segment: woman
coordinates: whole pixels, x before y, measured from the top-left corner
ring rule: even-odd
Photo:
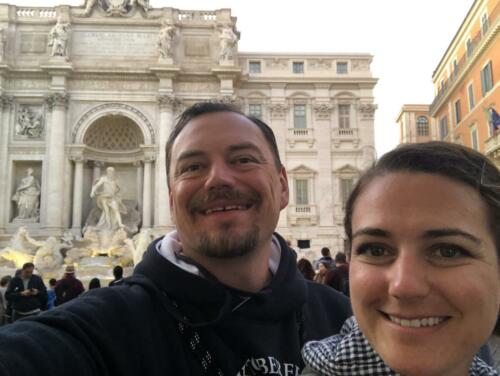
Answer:
[[[314,278],[314,281],[323,284],[325,284],[325,279],[329,269],[328,263],[324,261],[320,261],[322,262],[319,262],[319,268],[317,273]]]
[[[499,259],[500,243],[500,171],[481,154],[456,144],[433,142],[402,146],[385,155],[360,178],[347,203],[344,226],[351,245],[350,266],[350,289],[354,318],[347,321],[341,334],[322,341],[310,342],[303,349],[304,360],[314,374],[329,375],[393,375],[397,373],[407,376],[420,375],[498,375],[475,355],[491,334],[497,320],[500,303]]]
[[[297,266],[300,272],[306,280],[314,281],[315,273],[312,265],[310,261],[304,258],[302,258],[297,262]]]

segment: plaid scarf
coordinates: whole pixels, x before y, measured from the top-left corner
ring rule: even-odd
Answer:
[[[302,351],[302,356],[307,367],[315,374],[326,376],[346,376],[359,375],[382,376],[398,376],[399,374],[389,368],[371,346],[360,330],[353,315],[344,324],[339,334],[320,341],[313,341],[306,343]],[[474,359],[469,371],[469,376],[500,376],[497,372],[476,356]]]

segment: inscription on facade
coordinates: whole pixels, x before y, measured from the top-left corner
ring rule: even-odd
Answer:
[[[157,56],[158,54],[156,47],[157,32],[136,32],[84,31],[74,31],[74,41],[72,45],[72,55],[112,56],[140,56],[142,57]]]
[[[38,54],[46,52],[47,44],[47,35],[43,34],[27,33],[23,33],[21,36],[21,53],[38,53]]]
[[[208,56],[209,54],[209,40],[206,38],[185,38],[185,56],[199,57]]]

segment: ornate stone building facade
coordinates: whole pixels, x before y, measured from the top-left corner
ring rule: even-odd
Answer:
[[[270,125],[276,133],[280,152],[288,172],[291,196],[290,205],[282,212],[278,230],[298,248],[317,250],[327,245],[335,251],[343,248],[343,203],[359,173],[374,160],[374,106],[373,89],[376,83],[370,72],[371,56],[366,54],[305,54],[243,53],[238,50],[239,33],[236,28],[236,20],[227,9],[212,11],[186,11],[170,8],[151,8],[147,1],[88,1],[80,7],[29,8],[0,4],[0,95],[0,235],[5,242],[22,222],[34,237],[60,236],[68,229],[79,236],[95,203],[90,197],[91,185],[109,166],[113,166],[121,188],[121,197],[126,206],[136,208],[142,217],[140,227],[161,234],[173,227],[170,218],[165,170],[165,144],[176,117],[185,107],[197,101],[216,100],[235,102],[246,112],[260,117]],[[37,215],[20,222],[14,196],[29,168],[40,186]]]

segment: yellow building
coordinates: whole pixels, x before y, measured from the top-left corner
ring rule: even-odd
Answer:
[[[435,70],[432,77],[435,90],[435,98],[429,108],[430,115],[436,120],[438,139],[462,144],[480,151],[491,157],[496,163],[500,165],[500,131],[494,132],[491,121],[491,108],[500,113],[500,93],[499,86],[500,64],[500,41],[499,37],[500,21],[500,0],[476,0],[470,9]]]

